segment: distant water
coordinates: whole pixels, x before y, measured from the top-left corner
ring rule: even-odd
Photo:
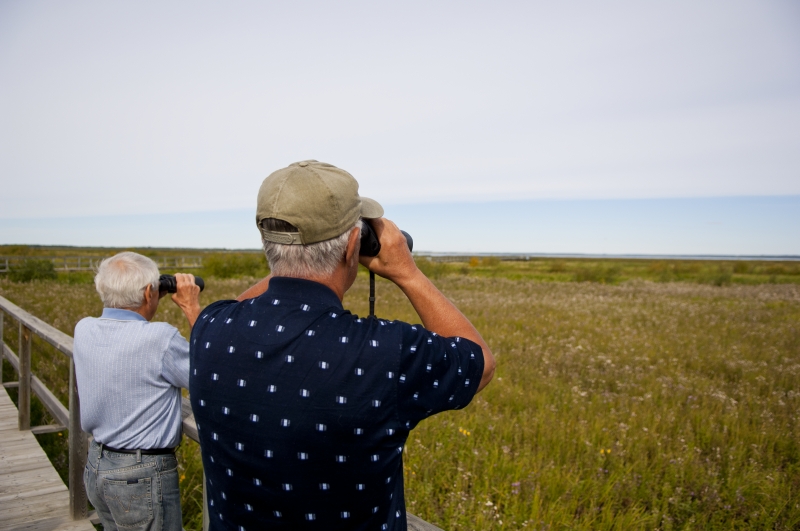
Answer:
[[[588,255],[641,256],[727,257],[800,256],[800,196],[671,199],[494,201],[482,203],[434,203],[395,205],[384,199],[386,215],[415,238],[415,250],[444,253],[584,254]],[[163,214],[78,217],[38,219],[0,219],[0,243],[90,246],[128,246],[226,248],[260,248],[253,208],[224,211]]]

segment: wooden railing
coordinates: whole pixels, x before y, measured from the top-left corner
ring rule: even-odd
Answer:
[[[0,341],[2,348],[0,359],[0,384],[2,380],[1,362],[3,358],[9,361],[19,375],[18,381],[2,383],[7,388],[18,387],[18,430],[29,430],[35,434],[51,433],[68,430],[69,458],[69,474],[70,514],[74,520],[92,518],[93,523],[99,523],[95,515],[88,513],[88,501],[83,481],[83,470],[86,463],[88,448],[88,435],[82,431],[80,421],[80,402],[75,375],[73,356],[73,338],[41,320],[0,296]],[[31,358],[33,333],[38,336],[70,359],[69,370],[69,408],[65,407],[60,401],[31,370]],[[31,395],[32,391],[55,420],[55,424],[31,427]],[[19,355],[15,354],[5,343],[3,339],[5,313],[17,322],[19,327]],[[197,428],[189,400],[184,397],[182,401],[183,434],[199,443]],[[441,529],[408,513],[408,529],[415,531],[441,531]],[[203,481],[203,529],[208,530],[208,519],[204,476]]]
[[[80,428],[80,405],[72,356],[73,338],[28,313],[4,298],[0,297],[0,339],[2,339],[5,323],[5,314],[17,321],[19,328],[19,355],[16,354],[2,341],[2,357],[9,361],[18,373],[18,382],[3,383],[4,387],[18,387],[18,426],[20,430],[29,430],[35,434],[56,432],[68,429],[69,459],[68,485],[70,496],[70,514],[74,520],[87,518],[88,503],[83,482],[83,470],[87,456],[88,437]],[[31,371],[32,338],[34,333],[70,359],[69,370],[69,408],[65,407],[60,401]],[[35,393],[44,406],[56,421],[56,424],[31,427],[31,392]]]
[[[30,259],[52,261],[55,271],[65,272],[76,271],[94,271],[101,261],[107,257],[101,256],[66,256],[62,257],[12,256],[0,256],[0,273],[6,272]],[[204,259],[200,256],[170,256],[168,257],[152,257],[160,269],[197,269],[202,267]]]

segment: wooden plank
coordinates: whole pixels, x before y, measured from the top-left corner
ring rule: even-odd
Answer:
[[[38,503],[41,497],[57,493],[62,494],[67,492],[66,486],[62,483],[59,485],[37,485],[29,489],[20,489],[16,492],[9,494],[0,495],[0,504],[11,501],[16,502],[36,498],[36,500],[32,500],[31,503]]]
[[[0,344],[4,343],[4,312],[0,311]],[[3,381],[3,370],[4,349],[0,346],[0,383],[4,382]],[[6,268],[7,266],[7,260],[6,262]]]
[[[73,521],[67,517],[56,517],[34,522],[25,523],[8,529],[11,531],[94,531],[94,528],[88,520]],[[0,529],[5,529],[1,527]]]
[[[432,524],[431,524],[412,514],[407,512],[407,531],[443,531],[442,529]]]
[[[57,529],[72,521],[69,517],[69,493],[65,485],[31,432],[11,429],[5,429],[0,432],[0,529]],[[4,425],[9,425],[8,419],[16,416],[15,408],[4,388],[0,393],[0,414]],[[47,526],[33,526],[31,522],[49,520]],[[87,530],[93,527],[82,526]]]
[[[181,401],[182,409],[182,418],[183,416],[182,426],[184,435],[197,442],[199,442],[199,436],[197,431],[196,422],[193,415],[190,402],[186,397],[182,397]]]
[[[0,505],[0,521],[26,515],[33,515],[41,511],[49,510],[59,512],[63,514],[67,514],[68,496],[67,492],[55,492],[51,493],[46,493],[35,496],[10,500],[5,502]]]
[[[31,432],[35,435],[45,434],[50,433],[55,433],[67,430],[66,426],[59,424],[53,424],[51,425],[47,425],[32,427]]]
[[[87,520],[79,521],[72,521],[68,519],[60,518],[56,519],[27,524],[21,527],[15,527],[9,531],[95,531],[95,529]]]
[[[17,474],[39,469],[52,469],[52,464],[36,463],[33,464],[20,464],[2,467],[2,473],[7,474]],[[52,471],[55,473],[55,470]]]
[[[69,417],[68,421],[69,431],[69,468],[68,475],[70,516],[75,520],[86,519],[88,510],[88,499],[83,480],[83,474],[86,463],[88,448],[88,438],[86,433],[82,431],[80,423],[80,401],[78,391],[74,360],[70,358],[69,403]]]
[[[0,495],[9,494],[15,492],[25,492],[31,488],[35,488],[55,486],[59,485],[66,489],[66,487],[60,479],[53,478],[50,474],[44,473],[40,471],[33,471],[20,475],[15,474],[10,477],[4,477],[0,478]]]
[[[32,330],[40,337],[53,346],[58,350],[71,358],[73,349],[73,338],[38,318],[20,308],[3,297],[0,296],[0,308],[17,320]]]
[[[40,482],[43,484],[53,482],[62,482],[60,476],[56,475],[50,474],[47,468],[41,468],[39,469],[33,469],[21,474],[6,474],[0,475],[0,489],[13,485],[23,485],[32,482]]]
[[[48,506],[43,508],[37,513],[23,513],[5,514],[0,511],[0,530],[13,529],[18,529],[20,526],[41,520],[59,518],[57,519],[65,520],[69,518],[64,508]]]
[[[18,369],[19,377],[18,399],[17,402],[19,425],[19,430],[26,430],[30,429],[31,399],[31,364],[32,330],[20,321],[19,330],[19,365]]]

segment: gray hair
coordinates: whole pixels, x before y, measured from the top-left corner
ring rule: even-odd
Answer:
[[[159,271],[157,265],[152,259],[133,252],[123,252],[103,260],[99,265],[94,279],[96,288],[105,307],[129,309],[140,307],[144,301],[144,290],[148,284],[157,291],[159,283]]]
[[[299,278],[318,277],[323,277],[331,275],[344,255],[352,228],[338,236],[324,241],[305,245],[291,245],[275,243],[262,239],[262,245],[272,273],[277,276],[283,276]],[[287,222],[273,218],[262,219],[262,226],[268,230],[275,232],[297,232],[296,228]],[[353,227],[361,230],[363,221],[358,220]]]

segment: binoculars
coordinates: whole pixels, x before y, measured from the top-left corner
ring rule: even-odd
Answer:
[[[361,240],[360,255],[371,257],[377,256],[381,249],[381,245],[376,234],[370,225],[366,220],[363,220],[363,228],[361,232]],[[407,244],[410,251],[413,251],[413,239],[407,232],[400,230],[406,239]]]
[[[171,275],[163,274],[159,276],[159,292],[177,293],[177,285],[175,276]],[[194,278],[195,284],[200,288],[200,292],[204,290],[204,282],[202,278],[195,276]]]

